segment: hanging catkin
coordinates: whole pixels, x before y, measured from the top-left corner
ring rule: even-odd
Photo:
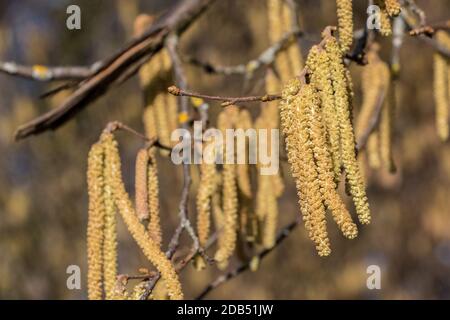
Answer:
[[[287,55],[289,59],[292,71],[292,76],[300,72],[303,67],[303,60],[299,44],[296,38],[294,37],[287,47]],[[294,26],[293,23],[296,18],[293,14],[292,9],[286,1],[282,1],[282,12],[283,32],[286,33],[292,31]]]
[[[147,175],[148,197],[149,221],[147,228],[150,236],[155,243],[159,246],[161,246],[162,240],[162,234],[160,218],[159,191],[159,187],[158,172],[155,151],[154,147],[148,150],[148,158]]]
[[[88,184],[89,202],[88,227],[87,234],[88,286],[88,298],[91,300],[102,300],[102,281],[103,257],[102,253],[103,247],[104,228],[105,206],[103,194],[104,192],[104,174],[103,170],[104,162],[104,150],[101,144],[96,143],[92,147],[89,153],[88,160],[87,180]]]
[[[197,210],[197,229],[200,246],[204,247],[207,243],[209,237],[211,221],[211,199],[217,188],[217,181],[216,174],[217,176],[216,165],[214,160],[215,154],[214,149],[211,145],[212,141],[208,144],[206,144],[204,150],[206,150],[204,154],[202,163],[200,167],[201,173],[199,186],[196,200]]]
[[[342,200],[336,190],[337,187],[334,181],[334,177],[332,158],[330,154],[326,137],[326,133],[324,125],[322,121],[322,111],[320,105],[319,93],[315,91],[313,86],[319,85],[320,82],[328,78],[313,72],[311,79],[311,85],[306,92],[308,93],[309,103],[306,109],[306,118],[309,124],[309,132],[314,158],[317,168],[320,189],[325,205],[331,212],[335,221],[346,238],[352,239],[357,236],[357,228],[353,221]],[[307,59],[307,64],[317,71],[327,66],[328,62],[325,51],[317,47],[313,47]]]
[[[103,267],[104,271],[104,288],[107,300],[112,300],[114,297],[114,289],[116,284],[117,272],[117,237],[116,214],[116,207],[114,203],[112,187],[106,183],[104,187],[105,216],[104,227],[103,257],[104,259]],[[106,172],[104,172],[104,176],[106,176]]]
[[[331,252],[326,227],[325,210],[320,193],[320,189],[317,171],[313,155],[312,145],[309,134],[307,114],[307,108],[311,108],[311,99],[313,99],[313,93],[312,88],[308,85],[301,86],[298,78],[290,81],[283,90],[282,96],[283,98],[280,107],[281,123],[285,138],[288,155],[288,159],[291,166],[292,174],[295,180],[298,194],[301,211],[309,237],[315,242],[317,251],[320,256],[328,256]]]
[[[116,141],[111,133],[104,132],[101,137],[101,142],[105,149],[106,181],[111,187],[115,203],[129,231],[143,252],[150,261],[158,270],[165,281],[168,293],[171,299],[182,299],[183,295],[178,277],[174,267],[157,245],[150,237],[146,231],[144,226],[140,223],[123,183],[121,175],[121,166],[119,153]]]
[[[324,45],[330,61],[329,67],[335,95],[336,110],[338,115],[339,126],[341,141],[341,154],[345,172],[348,182],[353,200],[359,220],[362,224],[366,224],[370,223],[370,214],[368,202],[365,189],[365,185],[357,162],[355,148],[355,141],[350,113],[349,99],[348,94],[348,84],[346,78],[346,73],[338,43],[334,37],[329,37]]]
[[[245,131],[252,128],[252,119],[250,114],[248,110],[244,109],[240,111],[235,125],[236,129],[240,129],[243,130],[244,137],[245,141],[242,145],[237,144],[237,155],[244,155],[245,163],[239,163],[236,165],[237,179],[238,185],[240,192],[242,192],[244,196],[250,199],[252,196],[249,167],[249,157],[248,159],[249,151],[249,141],[245,135]]]
[[[379,169],[381,166],[380,152],[379,143],[379,135],[378,131],[373,131],[369,136],[367,142],[367,152],[369,167],[373,169]]]
[[[434,89],[435,111],[435,118],[437,133],[439,137],[442,141],[447,141],[449,134],[449,100],[450,90],[449,73],[450,69],[448,60],[439,53],[434,53],[434,79],[433,83]],[[450,49],[450,38],[444,31],[438,31],[436,37],[437,41]]]
[[[340,180],[341,170],[340,136],[338,117],[336,110],[334,95],[332,84],[330,77],[329,70],[326,66],[330,64],[328,56],[324,50],[320,50],[316,45],[310,51],[307,62],[308,68],[313,72],[314,76],[312,79],[313,85],[318,89],[322,107],[322,113],[326,128],[327,138],[331,153],[334,179],[337,184]]]
[[[342,52],[347,52],[351,48],[353,41],[353,15],[352,0],[336,0],[337,9],[338,25],[339,41]]]
[[[215,259],[218,263],[219,268],[224,268],[228,265],[228,261],[233,253],[236,246],[238,215],[237,189],[236,180],[236,171],[235,164],[231,163],[227,163],[228,157],[227,152],[230,156],[234,156],[234,150],[228,150],[227,145],[231,145],[231,143],[226,135],[226,129],[231,129],[233,128],[239,112],[237,107],[233,106],[229,106],[219,114],[217,122],[218,129],[221,130],[224,140],[223,153],[224,161],[222,173],[222,196],[223,218],[223,224],[222,241],[219,241],[218,249],[215,255]],[[232,135],[229,137],[235,139]]]
[[[374,3],[376,5],[380,8],[379,15],[380,29],[378,30],[382,36],[390,36],[392,33],[392,27],[390,19],[390,13],[395,13],[396,10],[394,5],[392,1],[375,0]],[[389,6],[389,11],[388,13],[387,2],[390,2]]]
[[[384,103],[381,112],[381,117],[378,130],[379,132],[379,138],[380,156],[383,167],[389,172],[395,172],[396,168],[393,160],[392,149],[393,123],[394,111],[396,103],[395,90],[395,84],[389,85],[389,76],[387,76],[387,82],[386,86],[389,87]]]
[[[135,202],[136,212],[139,219],[142,222],[149,219],[148,199],[147,180],[148,153],[147,149],[144,148],[139,150],[136,157],[135,168]]]

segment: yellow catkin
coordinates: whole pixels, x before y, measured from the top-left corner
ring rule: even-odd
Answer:
[[[352,197],[359,220],[362,224],[366,224],[370,223],[370,211],[365,189],[365,185],[356,159],[355,142],[351,118],[350,117],[350,110],[348,94],[348,85],[346,79],[346,74],[344,65],[342,60],[342,56],[337,42],[335,38],[331,37],[326,41],[325,47],[330,60],[330,72],[335,94],[335,100],[338,117],[341,141],[341,151],[342,161]]]
[[[197,231],[200,245],[203,247],[207,244],[209,237],[211,221],[211,198],[216,191],[217,186],[216,179],[217,172],[214,160],[215,153],[210,144],[206,144],[203,161],[200,168],[201,172],[199,187],[196,199],[197,213]]]
[[[379,142],[379,135],[377,131],[373,131],[369,136],[367,142],[367,151],[368,161],[370,168],[374,169],[378,169],[382,166],[381,165]]]
[[[87,238],[88,282],[88,298],[91,300],[98,300],[102,299],[102,278],[103,258],[102,254],[104,230],[105,205],[103,196],[104,194],[104,174],[103,170],[104,162],[104,150],[101,144],[96,143],[92,147],[89,153],[88,160],[88,167],[87,176],[89,199],[89,206],[88,223]]]
[[[381,117],[379,125],[379,140],[380,156],[382,164],[385,169],[390,172],[394,172],[396,168],[393,160],[392,149],[393,123],[394,112],[396,99],[395,94],[395,84],[393,84],[389,90],[388,95],[385,100],[381,113]]]
[[[312,79],[313,85],[318,89],[322,107],[323,118],[325,122],[328,144],[329,144],[332,161],[334,177],[335,183],[339,182],[341,171],[340,135],[339,124],[335,104],[334,94],[329,72],[326,66],[329,65],[329,58],[325,51],[321,50],[317,47],[313,47],[308,55],[307,66],[313,72],[314,76]]]
[[[148,284],[144,281],[140,282],[134,286],[133,291],[129,299],[132,300],[139,300],[146,290],[146,285]]]
[[[112,299],[115,300],[128,300],[130,297],[126,287],[128,283],[128,278],[123,275],[119,275],[117,279],[114,288]]]
[[[157,166],[155,151],[153,148],[148,151],[149,156],[148,160],[147,175],[148,199],[149,218],[148,229],[149,234],[152,239],[159,246],[161,246],[162,240],[162,234],[160,218],[159,191],[158,169]]]
[[[265,190],[263,190],[262,195],[265,196],[265,211],[264,224],[262,228],[262,243],[263,247],[268,249],[273,247],[275,245],[276,237],[276,233],[278,221],[278,208],[277,199],[270,187],[271,186],[270,181],[271,183],[270,176],[266,176],[269,183],[265,184]]]
[[[384,8],[380,10],[380,29],[379,31],[381,35],[386,36],[390,36],[392,33],[392,27],[390,19],[388,14],[386,10]]]
[[[104,189],[105,212],[103,254],[104,264],[103,262],[104,274],[104,288],[106,295],[106,299],[111,300],[114,296],[114,289],[116,284],[117,272],[117,233],[116,212],[116,208],[114,203],[112,187],[108,184],[105,184]],[[104,173],[106,177],[106,172],[104,172]]]
[[[165,146],[170,146],[171,142],[170,137],[171,133],[169,123],[168,112],[166,102],[166,92],[161,92],[156,95],[153,104],[154,104],[154,108],[157,130],[158,139],[161,144]],[[171,152],[165,149],[160,149],[160,154],[164,156],[168,156]]]
[[[119,153],[117,143],[111,133],[104,132],[101,137],[101,141],[105,151],[106,175],[105,179],[112,189],[116,207],[121,215],[130,233],[151,263],[155,265],[166,285],[168,293],[171,299],[182,299],[183,295],[177,273],[174,267],[170,261],[161,250],[157,244],[151,239],[144,226],[140,223],[123,183],[121,175],[121,166]]]
[[[401,6],[398,0],[384,0],[386,10],[389,16],[394,17],[399,15],[401,11]]]
[[[282,10],[283,1],[279,0],[267,0],[268,24],[268,30],[269,40],[271,44],[278,42],[282,38],[284,31],[283,13]],[[293,73],[291,67],[288,53],[284,50],[277,54],[277,56],[275,60],[275,64],[282,81],[284,82],[291,78]]]
[[[287,47],[287,54],[292,70],[292,76],[300,72],[303,67],[303,60],[300,48],[297,39],[294,37]],[[290,32],[293,28],[292,24],[294,20],[292,10],[286,1],[281,1],[283,2],[282,7],[282,15],[283,29],[284,33]]]
[[[226,155],[227,151],[225,147],[223,148],[224,160],[222,175],[222,195],[223,219],[223,240],[219,242],[218,250],[215,255],[215,259],[218,263],[219,268],[224,268],[228,265],[228,261],[235,249],[237,237],[238,211],[236,176],[236,168],[235,164],[227,163]],[[219,114],[217,122],[219,130],[223,133],[224,141],[226,146],[226,135],[225,130],[233,127],[238,116],[238,109],[234,106],[230,106]]]
[[[286,147],[293,177],[295,178],[301,211],[306,229],[310,238],[315,242],[317,251],[320,256],[328,256],[331,252],[329,241],[326,228],[325,210],[320,193],[320,189],[317,171],[314,160],[312,146],[308,131],[308,121],[306,111],[311,105],[312,91],[309,85],[300,86],[300,82],[297,78],[290,81],[283,90],[282,94],[283,98],[280,106],[281,124],[285,137]]]
[[[339,41],[342,52],[347,52],[351,48],[353,41],[353,17],[352,0],[336,0],[337,10],[338,23]]]
[[[320,107],[320,103],[319,94],[315,91],[313,87],[305,88],[305,95],[309,100],[309,104],[306,110],[307,120],[309,124],[309,131],[313,152],[315,162],[317,166],[318,177],[320,185],[320,189],[325,205],[331,212],[335,221],[346,238],[352,239],[357,236],[357,228],[343,202],[336,190],[336,185],[334,179],[333,165],[326,138],[326,133],[322,119],[322,111]],[[325,63],[318,59],[319,64],[316,69],[326,68],[327,64],[327,60],[323,60]],[[312,86],[320,81],[315,79],[317,74],[312,73],[311,82]],[[326,55],[325,51],[317,53],[318,57],[322,55]],[[312,54],[314,57],[314,50]]]
[[[444,57],[438,53],[434,53],[433,60],[434,58],[434,79],[433,83],[434,89],[435,113],[435,118],[437,133],[439,137],[442,141],[447,141],[449,134],[449,97],[450,93],[449,68],[449,64],[445,57]],[[446,33],[442,31],[438,31],[436,37],[438,42],[444,45],[448,44],[450,41],[446,41],[448,37]],[[449,49],[450,45],[448,45]]]
[[[245,197],[250,198],[252,197],[251,183],[250,179],[249,164],[248,165],[249,160],[248,158],[249,152],[248,148],[250,144],[246,136],[245,139],[245,144],[237,147],[237,154],[245,155],[245,164],[236,164],[237,179],[238,185],[240,190]],[[253,128],[252,127],[252,120],[250,112],[244,109],[239,112],[239,115],[236,122],[236,129],[242,129],[244,134],[246,130]]]
[[[135,202],[136,212],[138,217],[141,222],[149,219],[148,201],[147,178],[148,156],[148,150],[144,148],[139,150],[136,157],[135,168]]]

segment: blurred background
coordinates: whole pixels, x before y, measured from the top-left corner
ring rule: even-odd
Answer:
[[[398,107],[396,112],[394,155],[398,170],[396,174],[366,171],[368,194],[373,216],[372,224],[361,229],[359,237],[353,241],[345,240],[331,221],[328,227],[334,252],[326,259],[318,257],[302,225],[278,248],[262,261],[258,272],[247,272],[215,290],[208,298],[247,299],[450,299],[450,146],[439,141],[434,126],[432,50],[417,39],[406,37],[401,56],[402,68],[398,85]],[[109,120],[118,120],[143,132],[141,117],[143,107],[137,79],[133,78],[105,95],[60,129],[18,142],[12,140],[17,126],[57,106],[68,94],[63,92],[46,100],[39,99],[40,94],[57,86],[0,74],[0,244],[0,299],[86,299],[86,256],[87,192],[85,175],[88,150]],[[0,61],[12,61],[26,65],[88,65],[112,54],[131,38],[134,18],[140,13],[161,14],[177,0],[70,0],[0,0]],[[181,37],[182,53],[217,64],[230,65],[246,62],[268,47],[266,5],[264,0],[219,0]],[[186,66],[191,90],[226,95],[259,94],[265,92],[257,75],[250,85],[245,86],[241,76],[208,75],[196,67]],[[319,38],[325,25],[336,24],[335,0],[298,0],[302,28],[308,35],[301,40],[304,55]],[[167,161],[160,161],[162,219],[166,244],[176,224],[181,181],[178,168]],[[150,267],[120,221],[119,226],[119,273],[136,274],[139,267]],[[132,192],[135,153],[143,142],[125,133],[118,133],[127,190]],[[199,273],[189,266],[181,275],[186,297],[194,297],[219,273],[214,266]],[[291,179],[287,178],[288,186],[280,202],[280,226],[290,222],[299,214],[295,189]],[[449,19],[450,2],[446,0],[418,0],[430,23]],[[75,3],[81,7],[81,30],[66,29],[66,7]],[[80,265],[82,274],[82,290],[68,290],[66,268],[70,265]],[[381,267],[381,290],[368,290],[366,268],[373,264]],[[363,27],[366,16],[366,1],[355,1],[355,28]],[[361,66],[352,65],[351,70],[356,88],[355,109],[361,103],[360,80]],[[384,39],[381,55],[388,62],[390,55],[390,39]],[[211,103],[211,115],[216,114],[220,106]],[[252,111],[255,117],[259,108],[255,105]],[[289,177],[287,166],[281,169]]]

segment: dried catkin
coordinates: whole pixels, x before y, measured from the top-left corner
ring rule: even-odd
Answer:
[[[336,185],[334,181],[334,176],[332,160],[331,156],[328,150],[328,146],[326,138],[326,132],[322,120],[319,95],[311,86],[304,88],[306,97],[308,97],[309,103],[306,109],[306,118],[309,124],[309,133],[315,162],[317,166],[318,177],[320,186],[320,191],[326,206],[331,212],[335,221],[346,238],[352,239],[357,236],[357,228],[343,202],[336,190]],[[313,78],[317,75],[313,73],[311,83],[313,84],[319,82]],[[327,65],[322,63],[322,68]],[[327,53],[323,52],[325,56]]]
[[[148,150],[144,148],[139,150],[136,157],[135,168],[135,202],[136,212],[138,217],[141,222],[149,219],[148,201],[147,178],[148,154]]]
[[[399,15],[401,11],[401,6],[398,0],[384,0],[386,10],[389,16],[394,17]]]
[[[340,134],[338,116],[336,111],[334,95],[332,84],[330,77],[329,70],[326,66],[330,64],[328,56],[324,50],[320,50],[316,45],[310,51],[307,61],[307,65],[314,75],[311,80],[313,85],[318,89],[322,107],[322,113],[325,123],[328,143],[330,148],[335,183],[339,182],[341,174],[341,163],[340,140]]]
[[[347,52],[351,48],[353,40],[353,15],[352,0],[336,0],[337,10],[338,23],[339,41],[342,52]]]
[[[104,187],[105,216],[104,227],[103,257],[104,261],[103,265],[104,273],[104,288],[106,295],[106,299],[110,300],[114,298],[114,289],[116,284],[117,272],[117,236],[116,213],[116,207],[114,203],[112,187],[106,183]],[[106,177],[106,170],[104,174]]]
[[[307,108],[311,108],[311,100],[313,96],[312,88],[308,85],[301,86],[298,78],[290,81],[283,90],[282,95],[283,98],[280,105],[281,124],[285,137],[287,153],[293,177],[295,178],[301,211],[309,237],[315,242],[317,251],[320,256],[328,256],[331,252],[329,241],[326,228],[325,210],[320,193],[320,189],[317,170],[314,160],[311,140],[309,134],[307,114]]]
[[[149,222],[147,227],[150,236],[158,246],[161,246],[162,240],[162,234],[160,218],[159,191],[158,169],[157,166],[155,151],[154,149],[149,149],[148,152],[149,156],[148,161],[147,174],[148,196]]]
[[[88,165],[87,176],[89,199],[89,210],[88,219],[87,242],[88,280],[88,298],[91,300],[102,300],[102,281],[103,257],[102,252],[103,246],[105,209],[104,196],[104,174],[103,170],[104,162],[104,150],[101,144],[96,143],[91,148],[88,158]]]
[[[339,45],[334,37],[329,37],[325,44],[326,51],[330,60],[330,69],[331,77],[335,94],[335,101],[338,117],[341,141],[341,154],[345,172],[348,182],[353,200],[359,220],[362,224],[366,224],[370,223],[370,211],[365,189],[365,185],[360,171],[356,157],[356,149],[352,123],[350,116],[350,110],[348,94],[348,85],[346,79],[346,74],[344,65],[342,59],[342,54],[339,49]]]
[[[123,183],[121,175],[121,166],[119,153],[117,143],[111,133],[104,132],[100,138],[105,150],[106,175],[105,179],[112,189],[115,203],[129,231],[143,252],[150,261],[157,268],[166,284],[168,293],[171,299],[182,299],[183,295],[178,277],[174,267],[156,243],[151,239],[144,226],[140,223]]]
[[[238,108],[234,106],[230,106],[219,114],[217,122],[218,129],[222,131],[225,145],[223,149],[224,159],[222,174],[222,197],[223,219],[223,224],[222,241],[219,241],[218,249],[215,255],[215,259],[218,263],[219,268],[226,268],[229,259],[233,253],[236,246],[237,235],[238,213],[237,188],[236,181],[236,168],[235,164],[227,163],[227,158],[226,153],[230,152],[234,156],[234,150],[227,150],[226,145],[231,143],[227,140],[226,133],[226,129],[232,129],[238,116]]]
[[[434,79],[433,83],[434,89],[435,111],[436,113],[435,118],[437,133],[439,137],[442,141],[447,141],[449,134],[449,97],[450,93],[449,70],[449,64],[445,57],[438,53],[434,53]],[[445,41],[447,36],[443,31],[438,31],[436,37],[439,43],[446,45]]]

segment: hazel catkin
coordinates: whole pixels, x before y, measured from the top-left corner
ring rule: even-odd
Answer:
[[[310,238],[315,242],[317,251],[320,256],[328,256],[331,252],[326,226],[325,210],[320,193],[320,189],[317,171],[314,160],[312,146],[308,131],[307,108],[311,107],[312,89],[309,85],[305,85],[301,86],[298,78],[290,81],[283,90],[280,108],[281,123],[285,138],[288,155],[288,159],[291,166],[292,174],[295,180],[303,219]]]
[[[356,210],[359,219],[362,224],[366,224],[370,223],[370,214],[368,200],[366,195],[365,186],[358,164],[356,157],[356,149],[352,123],[350,116],[350,110],[348,94],[348,87],[346,78],[346,74],[338,44],[334,37],[329,37],[325,44],[325,48],[328,55],[330,63],[329,67],[335,95],[335,101],[338,117],[341,142],[341,151],[342,161],[352,197]]]
[[[104,162],[104,150],[102,144],[96,143],[91,148],[88,158],[88,165],[87,176],[89,199],[89,207],[87,237],[88,285],[88,298],[91,300],[102,300],[102,294],[103,246],[105,209],[104,196],[104,174],[103,170]]]
[[[338,21],[338,25],[339,41],[342,52],[347,52],[350,48],[353,42],[353,15],[352,0],[336,0]]]
[[[121,175],[121,166],[117,143],[111,133],[104,132],[100,138],[105,150],[106,175],[105,179],[112,189],[115,203],[130,233],[151,263],[156,267],[165,281],[168,293],[171,299],[182,299],[183,295],[178,277],[174,267],[170,261],[160,249],[158,245],[151,239],[144,226],[140,223],[123,183]]]

